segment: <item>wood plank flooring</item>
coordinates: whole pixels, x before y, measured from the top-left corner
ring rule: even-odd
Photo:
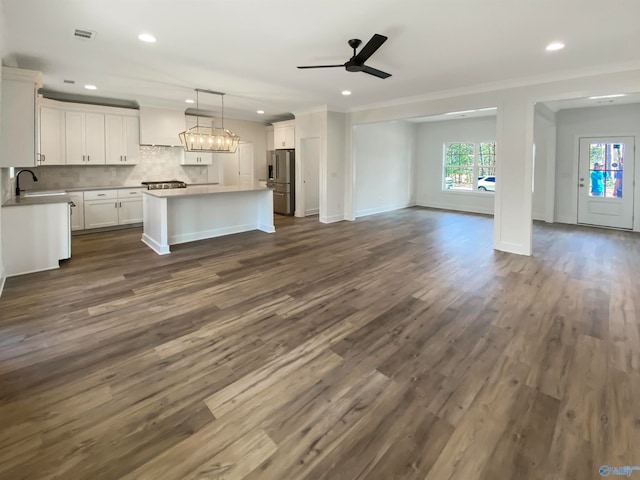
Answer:
[[[8,279],[0,303],[0,480],[40,479],[413,480],[524,480],[597,479],[599,466],[640,466],[640,236],[630,233],[557,225],[534,225],[534,257],[521,257],[492,250],[492,218],[418,208],[413,208],[325,226],[315,219],[277,218],[275,235],[253,232],[177,246],[169,256],[158,256],[140,242],[141,229],[85,235],[73,238],[73,257],[58,270]]]

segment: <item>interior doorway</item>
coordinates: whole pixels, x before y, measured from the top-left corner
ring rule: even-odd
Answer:
[[[578,215],[578,223],[583,224],[624,229],[632,229],[634,210],[633,187],[635,156],[635,146],[634,137],[582,137],[579,142]]]

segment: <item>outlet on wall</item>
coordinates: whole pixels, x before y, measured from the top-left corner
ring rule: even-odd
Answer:
[[[116,177],[116,171],[115,167],[111,167],[113,168],[110,168],[111,177],[114,178]]]

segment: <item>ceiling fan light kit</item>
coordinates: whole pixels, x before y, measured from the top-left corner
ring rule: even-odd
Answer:
[[[382,45],[388,39],[385,35],[375,34],[359,52],[355,52],[362,42],[360,39],[352,39],[348,41],[349,46],[353,49],[353,55],[348,61],[343,64],[333,65],[299,66],[297,68],[302,69],[325,68],[331,68],[344,67],[349,72],[361,72],[369,74],[382,79],[386,79],[392,75],[388,73],[365,65],[365,63]]]
[[[205,125],[199,126],[199,117],[196,117],[196,126],[179,133],[178,135],[185,150],[189,152],[233,153],[237,151],[238,146],[240,139],[237,135],[224,128],[224,93],[201,89],[195,89],[196,93],[196,110],[199,110],[199,92],[220,95],[222,100],[222,124],[221,128]]]

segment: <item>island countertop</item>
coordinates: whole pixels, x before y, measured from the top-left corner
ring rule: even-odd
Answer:
[[[225,193],[241,192],[260,191],[270,190],[270,188],[256,184],[250,185],[190,185],[186,188],[163,189],[151,190],[143,190],[143,193],[152,196],[160,198],[179,197]]]

